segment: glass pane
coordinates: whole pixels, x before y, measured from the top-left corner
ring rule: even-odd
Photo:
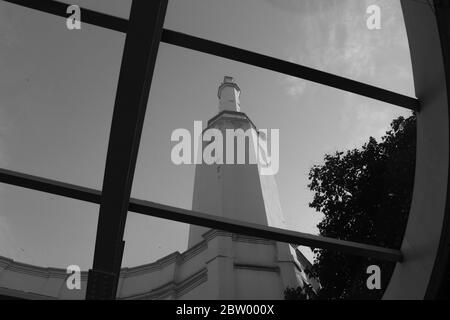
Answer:
[[[398,213],[398,235],[391,229],[385,232],[386,237],[370,237],[366,227],[357,227],[366,237],[340,232],[332,232],[318,228],[318,224],[325,220],[324,212],[316,212],[316,208],[310,206],[316,192],[310,188],[309,172],[316,165],[323,165],[326,154],[334,155],[336,151],[363,150],[363,145],[369,142],[372,135],[381,144],[393,120],[399,117],[410,118],[411,111],[342,91],[315,84],[297,84],[297,91],[293,95],[288,78],[276,73],[192,51],[162,44],[159,53],[141,143],[132,193],[132,197],[187,209],[195,208],[197,199],[206,199],[198,211],[250,222],[273,226],[277,219],[277,208],[272,207],[278,195],[286,229],[385,246],[398,247],[409,208],[413,177],[415,136],[411,135],[406,148],[413,156],[409,159],[398,157],[406,163],[394,162],[394,166],[388,166],[390,172],[397,166],[411,168],[399,194],[399,184],[381,175],[369,178],[365,184],[368,203],[388,198],[403,200]],[[219,114],[218,87],[225,82],[224,75],[233,77],[240,89],[240,111],[245,113],[258,129],[279,129],[279,171],[275,174],[276,186],[270,186],[263,196],[266,201],[263,206],[258,194],[251,191],[260,188],[260,181],[244,173],[231,176],[219,171],[212,173],[232,182],[217,193],[216,186],[211,180],[196,181],[196,167],[193,156],[196,152],[194,144],[195,121],[202,121],[201,127],[206,128],[207,122]],[[143,239],[141,243],[135,242],[144,252],[151,251],[164,261],[176,250],[188,255],[200,244],[215,238],[208,229],[184,228],[175,229],[171,222],[158,222],[155,226],[158,236],[154,243],[152,234],[146,232],[151,227],[138,226],[144,222],[132,221],[133,229],[140,233],[132,236]],[[177,165],[173,160],[173,149],[181,140],[171,141],[172,135],[180,129],[190,132],[190,164]],[[378,215],[382,231],[397,212],[385,211],[388,202],[383,202],[378,210],[375,203],[369,214]],[[309,266],[314,263],[314,254],[311,248],[301,248],[301,254],[286,253]],[[247,254],[251,258],[252,245],[241,247],[243,237],[238,236],[234,241],[233,254]],[[360,212],[346,210],[347,217],[353,218],[345,228],[349,228],[369,217]],[[359,179],[359,183],[364,183],[358,170],[349,171],[344,165],[342,170],[344,178]],[[266,252],[268,256],[281,252],[267,244],[258,249]],[[251,282],[255,274],[246,271],[236,276]],[[284,288],[277,291],[267,291],[271,298],[282,298]],[[237,290],[248,298],[261,298],[256,292]],[[367,173],[365,163],[357,162],[351,167]],[[248,209],[255,216],[248,216],[241,203],[249,204]],[[334,181],[330,188],[339,187],[339,181]],[[368,213],[367,206],[359,210]],[[145,257],[155,256],[146,252]],[[391,161],[395,154],[390,152]],[[256,262],[242,259],[251,264]]]
[[[324,164],[324,155],[362,147],[373,135],[380,143],[394,118],[411,116],[409,111],[362,97],[223,59],[161,44],[144,127],[132,193],[133,197],[204,212],[274,226],[283,214],[285,221],[283,228],[353,240],[340,231],[328,234],[323,227],[324,216],[309,205],[313,200],[308,174],[313,166]],[[7,4],[0,3],[0,167],[97,188],[101,187],[108,136],[123,47],[124,35],[85,25],[81,31],[67,31],[63,19]],[[366,6],[355,0],[327,2],[259,1],[172,1],[168,7],[167,28],[252,50],[412,95],[413,89],[407,42],[398,2],[376,1],[382,9],[382,29],[369,31],[366,26]],[[125,290],[135,298],[197,298],[200,291],[185,291],[175,294],[146,294],[158,286],[133,287],[156,279],[142,270],[168,270],[181,260],[192,262],[179,274],[185,289],[194,283],[201,289],[205,282],[205,272],[224,282],[219,271],[232,266],[235,284],[240,298],[282,298],[287,284],[274,275],[278,269],[271,263],[281,254],[287,254],[294,264],[299,260],[302,265],[290,269],[298,280],[315,259],[311,248],[302,248],[299,254],[286,245],[202,229],[192,229],[187,225],[129,213],[126,227],[123,266],[122,276],[129,279],[119,284],[119,293]],[[80,216],[80,212],[97,212],[99,207],[10,187],[0,191],[1,216],[1,254],[23,263],[62,269],[55,272],[60,278],[69,264],[76,264],[84,271],[92,265],[97,215]],[[176,129],[195,131],[195,121],[202,121],[201,129],[219,113],[218,88],[224,85],[222,108],[235,104],[234,80],[241,88],[241,109],[258,129],[279,130],[279,170],[275,175],[276,185],[247,170],[223,174],[220,166],[213,174],[230,180],[218,194],[214,186],[196,179],[196,164],[176,165],[172,156],[175,143],[171,138]],[[89,8],[124,17],[129,14],[129,2],[79,2]],[[219,250],[232,250],[224,264],[218,262],[213,272],[206,269],[207,255],[218,253],[202,250],[213,247]],[[388,246],[399,239],[365,238],[368,228],[355,227],[358,218],[342,226],[364,231],[357,241]],[[370,204],[382,185],[393,182],[381,176],[366,183]],[[16,290],[35,292],[28,287],[35,281],[9,274],[1,279],[26,284]],[[400,189],[405,199],[412,189],[395,184],[393,193],[383,191],[392,199]],[[366,168],[363,164],[359,170],[345,171],[343,175],[359,178]],[[381,215],[388,202],[379,207],[376,200],[370,214]],[[250,126],[246,116],[233,114],[226,121],[234,122],[233,115]],[[267,290],[255,290],[261,279],[267,280]],[[408,212],[409,202],[401,205],[402,213]],[[82,292],[75,291],[73,298],[83,298]],[[354,212],[354,217],[359,217],[365,208]],[[3,266],[11,263],[7,258],[2,259]],[[330,186],[341,187],[336,179]],[[340,205],[341,198],[330,199]],[[192,157],[198,151],[190,147]],[[238,257],[232,265],[229,257]],[[251,210],[257,217],[247,215]]]
[[[189,225],[163,219],[156,218],[135,213],[129,212],[126,225],[124,238],[125,242],[125,249],[122,264],[123,268],[135,267],[155,262],[160,259],[175,252],[182,252],[186,250],[187,246],[187,238]]]
[[[410,95],[414,95],[414,88],[410,73],[410,58],[403,18],[399,1],[385,0],[366,1],[354,0],[264,0],[233,0],[229,1],[211,0],[171,0],[169,4],[165,27],[174,30],[301,64]],[[367,24],[372,15],[367,13],[370,6],[377,6],[380,10],[380,29],[370,30]],[[298,91],[293,87],[293,93]]]
[[[207,121],[219,113],[217,91],[224,74],[234,76],[241,89],[241,108],[258,128],[279,129],[280,155],[279,171],[276,176],[283,211],[290,228],[313,233],[320,216],[308,207],[312,195],[308,188],[308,174],[313,165],[323,163],[324,154],[360,147],[372,136],[379,140],[390,128],[391,121],[400,116],[409,117],[410,111],[370,99],[312,83],[297,96],[289,95],[285,76],[215,57],[162,44],[159,54],[142,137],[132,195],[133,197],[162,203],[191,210],[195,170],[195,164],[177,165],[172,162],[171,154],[176,142],[171,142],[171,135],[178,128],[194,131],[194,121],[201,121],[204,128]]]
[[[102,183],[111,120],[123,48],[124,36],[117,33],[86,25],[80,30],[67,30],[64,19],[7,3],[1,1],[0,6],[0,109],[0,167],[96,188],[100,188]]]
[[[73,299],[84,299],[86,287],[86,271],[92,267],[98,214],[98,205],[91,204],[35,191],[9,186],[1,184],[0,192],[0,294],[28,299],[50,298]],[[66,272],[69,266],[76,266],[82,272],[80,279],[80,287],[68,287],[66,281],[70,275]]]

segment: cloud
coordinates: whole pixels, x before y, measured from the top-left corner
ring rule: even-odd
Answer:
[[[373,136],[378,142],[390,128],[390,124],[392,120],[400,115],[402,115],[406,117],[410,115],[410,111],[405,109],[395,108],[387,104],[382,104],[371,101],[363,101],[363,98],[356,102],[352,97],[348,97],[348,101],[352,101],[355,103],[346,103],[342,108],[340,120],[340,130],[347,133],[350,137],[344,149],[358,148],[368,141],[369,136]]]
[[[292,97],[297,97],[302,95],[305,91],[307,87],[307,81],[298,78],[292,77],[287,77],[286,76],[285,81],[287,84],[287,94]]]
[[[381,86],[389,87],[401,81],[404,83],[409,74],[404,69],[408,69],[407,62],[400,53],[392,58],[391,54],[397,52],[408,53],[407,43],[404,32],[402,15],[399,4],[395,4],[390,0],[356,0],[344,0],[334,1],[326,0],[292,1],[288,0],[274,1],[268,1],[272,4],[284,9],[296,10],[301,13],[297,23],[287,22],[288,33],[296,35],[296,39],[292,40],[293,45],[287,48],[287,57],[289,61],[301,64],[363,82],[375,83]],[[368,16],[366,12],[367,7],[372,4],[377,4],[381,7],[382,19],[382,30],[368,30],[366,24]],[[307,90],[313,89],[310,83],[290,77],[285,77],[286,91],[290,96],[299,97]],[[389,72],[390,68],[395,68],[396,73]]]
[[[413,96],[412,72],[409,57],[409,52],[400,3],[389,0],[341,0],[337,1],[323,0],[307,0],[303,1],[285,0],[267,0],[279,8],[297,13],[298,18],[296,23],[286,22],[287,33],[296,35],[296,39],[292,39],[292,44],[286,51],[288,61],[296,63],[394,91]],[[408,116],[411,112],[381,102],[350,93],[346,93],[335,102],[339,104],[337,124],[342,133],[349,137],[346,148],[360,147],[371,135],[378,139],[388,131],[391,120],[401,115]],[[315,85],[310,82],[287,76],[282,80],[287,94],[294,99],[309,99],[313,97],[326,97],[329,88]],[[381,7],[381,30],[369,30],[366,24],[368,16],[366,12],[367,7],[374,4]]]

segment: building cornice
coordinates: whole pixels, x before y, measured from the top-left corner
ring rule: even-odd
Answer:
[[[253,122],[245,113],[241,112],[225,110],[219,113],[215,116],[208,120],[208,125],[205,129],[204,131],[212,127],[213,124],[222,119],[236,119],[241,120],[248,121],[254,129],[258,132],[258,130],[256,126]]]

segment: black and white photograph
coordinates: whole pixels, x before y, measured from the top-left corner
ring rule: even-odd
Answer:
[[[450,287],[450,0],[14,0],[0,0],[0,301],[0,305],[35,300],[81,301],[92,300],[142,300],[164,317],[180,319],[247,317],[282,319],[306,306],[351,300],[449,300]]]

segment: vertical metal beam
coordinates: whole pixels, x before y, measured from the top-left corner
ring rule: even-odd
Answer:
[[[155,0],[149,1],[133,0],[132,4],[128,29],[122,61],[110,135],[97,230],[93,269],[89,271],[86,299],[115,299],[124,245],[123,237],[136,161],[151,83],[162,31],[167,5],[167,0]]]

